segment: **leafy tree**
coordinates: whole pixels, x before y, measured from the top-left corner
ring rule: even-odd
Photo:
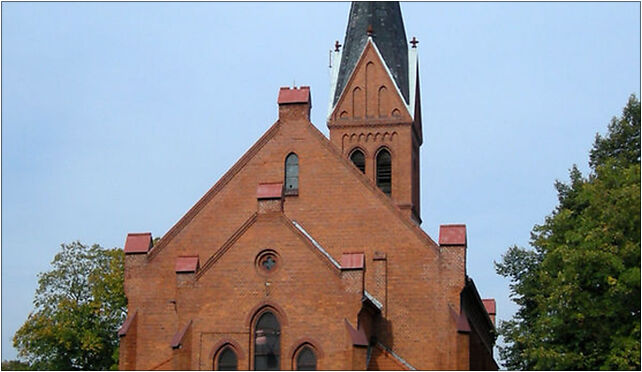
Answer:
[[[39,286],[36,292],[34,301],[35,309],[14,336],[13,342],[19,353],[19,358],[25,358],[34,369],[69,370],[101,370],[117,368],[118,358],[118,346],[117,329],[123,321],[126,313],[126,302],[123,285],[124,259],[123,251],[117,248],[106,250],[97,245],[89,246],[76,242],[69,244],[61,244],[62,249],[54,258],[51,271],[39,274]]]
[[[499,331],[508,345],[500,349],[500,354],[508,369],[640,369],[640,117],[640,101],[631,95],[621,117],[612,119],[605,138],[598,134],[590,154],[591,173],[585,178],[575,165],[570,172],[570,183],[556,182],[559,204],[542,225],[536,225],[531,234],[531,249],[512,246],[496,265],[497,273],[511,279],[511,298],[520,306],[513,319],[500,324]]]
[[[11,361],[4,360],[1,364],[1,370],[6,371],[17,371],[32,370],[31,366],[27,363],[17,360],[9,360]]]

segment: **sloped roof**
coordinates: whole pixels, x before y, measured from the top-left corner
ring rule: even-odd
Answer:
[[[126,320],[125,321],[118,331],[118,337],[122,337],[126,335],[137,314],[137,310],[131,315],[127,316]]]
[[[197,271],[199,267],[199,256],[180,256],[176,258],[175,269],[176,273],[187,273],[192,272],[192,273]]]
[[[372,28],[372,37],[404,98],[407,105],[409,100],[408,48],[406,35],[400,8],[399,2],[353,2],[351,8],[344,42],[336,88],[334,92],[333,105],[337,103],[364,49],[368,39],[368,28]]]
[[[466,239],[466,225],[462,224],[454,224],[450,225],[441,225],[439,232],[439,245],[461,245],[465,246],[467,244]]]
[[[495,299],[483,299],[482,301],[484,306],[486,309],[489,315],[496,315],[496,303]]]
[[[152,246],[152,237],[151,233],[129,233],[127,236],[124,248],[124,252],[127,254],[142,253],[147,253]]]
[[[172,348],[174,349],[178,348],[182,345],[184,337],[192,323],[191,319],[184,327],[175,333],[170,343]]]

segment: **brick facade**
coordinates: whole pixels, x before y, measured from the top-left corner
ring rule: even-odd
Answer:
[[[266,311],[273,313],[279,323],[278,369],[295,369],[297,356],[306,347],[314,352],[317,369],[439,369],[497,368],[492,356],[494,327],[471,279],[466,276],[466,242],[447,240],[440,246],[419,227],[418,151],[421,144],[421,123],[415,107],[409,109],[373,45],[368,43],[352,75],[329,120],[330,141],[310,121],[309,87],[280,90],[279,119],[213,187],[152,248],[145,250],[144,235],[133,235],[125,247],[125,285],[129,317],[121,331],[120,369],[213,369],[226,347],[234,351],[238,369],[253,369],[262,334],[256,330],[257,322]],[[375,184],[374,155],[384,145],[392,154],[392,193],[386,196]],[[280,192],[285,179],[285,158],[294,152],[298,158],[298,193]],[[364,175],[349,161],[349,154],[356,145],[366,153],[366,170]]]

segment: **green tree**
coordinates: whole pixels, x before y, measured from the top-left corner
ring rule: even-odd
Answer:
[[[536,225],[531,234],[531,249],[512,246],[496,265],[497,273],[511,279],[511,298],[518,304],[518,310],[513,319],[501,323],[499,330],[507,345],[500,348],[500,355],[509,369],[640,369],[640,123],[640,102],[635,96],[631,96],[620,118],[613,119],[604,138],[598,134],[590,154],[591,173],[585,178],[575,165],[570,172],[570,183],[556,182],[559,204],[542,225]]]
[[[4,360],[1,364],[1,370],[6,371],[19,371],[30,370],[32,369],[29,364],[26,363],[18,360],[9,360],[11,361]]]
[[[101,370],[117,368],[118,358],[118,346],[117,329],[123,321],[126,313],[126,300],[123,287],[124,255],[121,249],[104,249],[97,245],[89,246],[75,242],[70,244],[61,244],[62,249],[54,258],[51,271],[39,274],[39,286],[36,292],[34,301],[35,309],[14,336],[13,342],[19,353],[19,357],[27,360],[33,369],[70,370]]]

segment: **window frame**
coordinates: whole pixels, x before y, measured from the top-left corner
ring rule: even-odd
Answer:
[[[386,146],[381,146],[375,154],[374,161],[375,174],[374,176],[376,185],[382,192],[388,196],[392,197],[393,185],[392,181],[393,165],[392,167],[393,161],[393,155],[391,150]],[[383,152],[383,150],[387,152],[390,159],[389,164],[389,179],[388,179],[390,191],[388,192],[384,191],[379,182],[379,176],[380,170],[379,161],[379,157]]]
[[[239,371],[239,360],[241,359],[241,355],[237,349],[235,345],[230,342],[225,342],[218,346],[213,355],[212,360],[213,366],[213,370],[220,370],[220,359],[222,355],[225,351],[230,350],[234,355],[236,359],[236,368],[235,370]]]
[[[298,346],[292,357],[292,370],[299,370],[299,359],[302,353],[306,350],[310,350],[310,351],[314,357],[314,370],[318,370],[319,355],[315,347],[311,344],[306,342]],[[303,369],[306,370],[308,369]]]
[[[277,341],[277,345],[278,349],[276,355],[277,359],[277,363],[276,370],[282,370],[282,347],[281,343],[282,339],[283,322],[277,310],[270,307],[264,307],[256,313],[255,318],[254,316],[252,331],[250,335],[251,339],[252,351],[252,369],[257,371],[256,358],[258,354],[257,351],[256,336],[258,328],[258,323],[266,313],[271,313],[275,319],[278,326]]]
[[[358,146],[354,148],[349,152],[348,159],[362,174],[366,174],[367,164],[367,156],[365,150]],[[356,152],[360,152],[362,154],[363,158],[363,169],[362,169],[353,161],[352,157]]]
[[[300,174],[300,157],[296,152],[292,151],[286,155],[284,162],[284,175],[283,194],[286,196],[294,196],[298,195],[299,188]],[[292,155],[296,160],[296,176],[288,176],[288,160]],[[296,188],[289,188],[288,179],[292,179],[296,177]]]

